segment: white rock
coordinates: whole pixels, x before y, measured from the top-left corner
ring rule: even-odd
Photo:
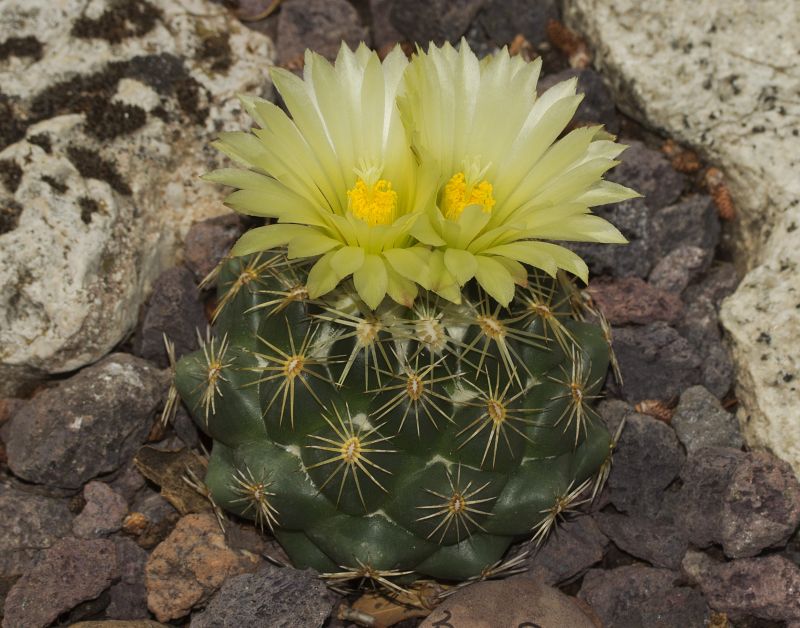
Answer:
[[[0,233],[0,396],[18,393],[28,383],[46,374],[70,371],[100,358],[124,338],[136,322],[139,309],[156,275],[174,262],[181,241],[192,222],[225,212],[220,189],[199,180],[198,176],[222,163],[209,144],[219,130],[238,130],[250,124],[236,99],[236,93],[271,94],[268,70],[274,56],[271,40],[238,24],[221,5],[202,0],[150,0],[160,14],[149,27],[135,19],[120,23],[119,28],[142,31],[113,42],[73,35],[76,19],[95,19],[121,5],[110,0],[8,0],[0,5],[0,22],[17,37],[34,36],[44,45],[41,59],[11,56],[0,62],[0,89],[23,124],[29,124],[24,137],[5,147],[0,138],[0,167],[13,161],[23,170],[15,191],[0,185],[0,213],[4,207],[21,209],[17,225]],[[102,115],[104,102],[117,104],[115,113],[130,121],[147,112],[141,127],[115,136],[97,131],[112,128]],[[108,172],[81,174],[74,148],[89,150],[118,174],[116,183]],[[90,89],[84,84],[82,101],[65,102],[69,90],[81,94],[80,77],[100,77]],[[56,84],[62,85],[49,93],[61,106],[42,107],[41,94]],[[142,0],[122,4],[140,15],[149,9]],[[46,151],[35,136],[47,135],[52,146]]]
[[[765,446],[792,464],[800,476],[800,277],[800,179],[797,175],[800,159],[800,68],[795,60],[800,44],[800,5],[782,0],[719,0],[665,3],[660,0],[566,0],[567,24],[584,32],[595,47],[597,64],[606,72],[626,111],[700,151],[723,169],[738,211],[737,239],[740,267],[750,271],[735,294],[724,302],[721,319],[731,338],[738,376],[737,390],[741,405],[739,416],[745,436],[751,445]]]

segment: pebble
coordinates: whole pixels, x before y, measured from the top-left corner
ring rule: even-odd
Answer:
[[[732,558],[753,557],[768,548],[784,546],[800,523],[800,484],[787,463],[766,452],[744,452],[728,448],[708,448],[691,453],[681,473],[682,486],[676,500],[675,523],[684,529],[693,545],[701,549],[715,543],[721,545],[726,555]]]
[[[361,42],[368,40],[368,31],[362,24],[356,9],[346,0],[286,0],[282,3],[278,18],[276,47],[278,64],[301,67],[304,51],[309,48],[331,60],[335,58],[343,41],[353,49]]]
[[[614,455],[612,467],[608,482],[611,501],[619,511],[653,517],[658,513],[664,490],[677,478],[686,457],[674,432],[668,425],[651,417],[632,412],[628,417]]]
[[[547,32],[548,21],[552,19],[559,20],[559,4],[554,0],[538,0],[534,3],[527,0],[486,0],[477,20],[498,47],[511,43],[516,36],[521,33],[530,43],[537,44],[548,41]]]
[[[666,401],[678,396],[686,389],[702,382],[703,355],[673,328],[661,320],[638,327],[614,328],[613,333],[613,347],[619,363],[623,378],[623,391],[626,399],[634,403],[648,399],[658,399]]]
[[[784,546],[800,524],[800,483],[788,463],[765,451],[752,451],[740,458],[726,491],[721,521],[721,541],[725,554],[731,558],[750,557],[755,556],[765,549]]]
[[[673,514],[675,523],[684,530],[692,544],[698,548],[705,548],[720,540],[721,519],[724,503],[724,496],[738,461],[744,454],[739,450],[727,448],[708,448],[690,453],[680,473],[682,485],[676,497]]]
[[[677,326],[679,331],[704,357],[702,368],[702,382],[715,396],[722,398],[732,386],[734,377],[734,367],[730,353],[723,340],[718,314],[718,302],[720,298],[717,294],[724,291],[713,288],[713,284],[708,284],[708,293],[690,287],[684,296],[686,304],[683,318]]]
[[[693,246],[705,251],[710,259],[719,241],[720,229],[720,223],[716,208],[711,198],[704,194],[695,194],[679,202],[654,212],[652,238],[659,255],[663,256],[681,246]]]
[[[372,18],[372,34],[373,46],[376,50],[381,51],[402,41],[404,36],[392,25],[390,18],[390,12],[394,0],[369,0],[370,13]]]
[[[203,303],[192,272],[184,266],[177,266],[164,271],[155,282],[134,345],[135,354],[163,368],[170,366],[163,339],[165,335],[174,345],[176,359],[197,349],[198,345],[197,337],[198,331],[203,334],[208,324],[205,314]]]
[[[740,281],[738,273],[733,263],[727,262],[714,261],[708,271],[699,281],[689,286],[685,292],[684,298],[687,303],[691,303],[699,299],[707,299],[717,306],[726,297],[734,292]]]
[[[86,503],[82,511],[75,517],[72,527],[73,534],[79,538],[97,538],[106,536],[121,529],[123,520],[127,512],[127,504],[124,498],[113,490],[108,484],[96,481],[91,481],[83,488],[83,497]]]
[[[31,568],[43,550],[51,546],[60,538],[69,534],[71,527],[72,515],[68,507],[67,500],[44,496],[34,495],[5,484],[0,484],[0,573],[0,578],[9,578],[21,575]]]
[[[704,626],[709,616],[709,609],[702,594],[695,589],[678,584],[681,574],[675,571],[638,565],[630,565],[608,570],[592,569],[585,576],[578,596],[587,602],[602,620],[602,625],[611,628],[656,628],[697,627]]]
[[[420,628],[444,628],[448,627],[493,628],[503,626],[539,626],[543,628],[569,627],[574,628],[597,628],[596,620],[572,598],[536,580],[525,577],[515,577],[501,581],[487,581],[468,586],[447,598],[420,624]]]
[[[184,263],[192,272],[197,283],[201,282],[218,264],[228,253],[230,249],[245,229],[244,219],[238,214],[230,213],[224,215],[204,220],[193,224],[186,235],[184,253]]]
[[[119,620],[83,621],[77,623],[71,624],[70,628],[170,628],[165,624],[146,619],[132,621]]]
[[[686,556],[683,562],[683,571],[700,586],[711,607],[726,614],[734,621],[744,620],[753,617],[770,621],[800,622],[800,567],[780,555],[741,559],[722,563],[718,563],[704,553],[691,551]]]
[[[655,261],[656,256],[651,238],[651,211],[642,198],[635,198],[618,203],[593,208],[593,212],[613,224],[628,239],[629,243],[622,245],[615,245],[591,243],[569,243],[568,247],[582,257],[590,268],[592,276],[600,276],[623,277],[634,276],[643,278],[647,277]]]
[[[111,586],[109,593],[110,601],[104,615],[112,619],[147,619],[149,615],[147,607],[147,594],[144,582],[144,570],[148,555],[146,551],[140,547],[130,537],[121,536],[113,538],[116,548],[120,574],[120,580]]]
[[[661,151],[652,149],[641,142],[634,140],[628,140],[623,138],[620,142],[629,146],[621,155],[621,163],[609,172],[606,178],[631,188],[643,195],[644,201],[649,209],[654,212],[674,203],[679,199],[687,183],[686,176],[674,170],[668,159]]]
[[[690,454],[707,447],[727,447],[737,449],[742,448],[743,442],[736,417],[724,409],[716,396],[702,386],[693,386],[683,393],[672,417],[671,424],[681,442]]]
[[[622,325],[630,323],[644,324],[654,321],[677,322],[681,316],[683,305],[678,295],[657,288],[637,277],[610,278],[602,276],[592,281],[586,291],[597,304],[611,325]]]
[[[9,593],[5,602],[5,614],[2,624],[3,628],[43,628],[48,626],[62,614],[72,609],[81,602],[98,597],[119,574],[115,544],[107,539],[85,540],[65,537],[45,551],[36,566],[18,580]]]
[[[124,528],[126,532],[135,536],[137,544],[146,549],[154,547],[163,541],[169,534],[180,517],[178,511],[161,495],[147,488],[138,496],[132,505],[131,512],[125,519]]]
[[[257,628],[277,626],[288,628],[320,628],[326,621],[338,599],[313,570],[301,570],[265,565],[258,572],[239,575],[228,579],[210,600],[203,611],[192,616],[191,628]]]
[[[679,569],[684,555],[688,547],[688,540],[682,530],[671,524],[648,517],[623,515],[610,512],[603,512],[592,515],[600,529],[618,548],[635,557],[645,560],[653,566],[671,569]]]
[[[89,480],[99,475],[112,472],[127,462],[147,436],[156,410],[160,406],[164,386],[158,370],[146,361],[127,354],[115,353],[51,388],[45,389],[19,410],[4,428],[4,439],[7,446],[8,464],[14,474],[27,481],[68,489],[78,489]]]
[[[194,606],[205,603],[228,578],[242,573],[256,571],[260,559],[250,554],[234,551],[226,545],[224,535],[220,530],[215,517],[209,514],[194,514],[183,517],[169,536],[153,550],[146,564],[145,573],[148,607],[158,621],[166,622],[180,618],[188,614]]]
[[[657,289],[675,294],[680,295],[695,278],[706,269],[711,260],[711,256],[708,250],[696,246],[682,245],[674,249],[668,253],[656,263],[649,276],[648,281],[650,285]]]
[[[455,43],[464,35],[478,12],[482,7],[484,0],[395,0],[391,8],[390,19],[393,26],[410,42],[417,42],[425,48],[431,40],[439,45],[447,41]]]
[[[546,541],[527,561],[529,575],[549,585],[556,585],[572,579],[580,575],[592,566],[602,561],[608,540],[591,517],[579,516],[560,524],[551,532]]]

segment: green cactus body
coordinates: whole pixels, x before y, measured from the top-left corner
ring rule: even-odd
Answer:
[[[519,287],[509,310],[503,308],[468,284],[458,305],[423,292],[409,309],[386,299],[376,311],[369,310],[345,283],[321,299],[309,300],[300,279],[306,273],[278,253],[227,260],[218,279],[219,306],[212,335],[201,350],[178,361],[175,385],[198,425],[214,440],[205,482],[218,506],[271,529],[296,566],[383,580],[429,577],[450,580],[474,579],[501,560],[512,541],[543,536],[580,493],[585,496],[610,454],[611,436],[589,406],[605,379],[610,351],[601,328],[582,320],[571,283],[531,273],[527,287]]]

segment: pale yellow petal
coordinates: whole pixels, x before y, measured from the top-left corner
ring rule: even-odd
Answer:
[[[375,310],[380,304],[386,294],[388,287],[388,274],[383,260],[380,256],[374,255],[367,255],[364,259],[363,264],[359,269],[354,272],[353,277],[355,288],[358,294],[371,309]]]
[[[514,296],[515,290],[515,283],[510,273],[506,267],[491,257],[483,256],[476,256],[477,266],[475,276],[481,287],[493,298],[500,304],[507,308]]]

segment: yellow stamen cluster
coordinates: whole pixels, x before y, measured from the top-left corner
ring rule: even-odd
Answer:
[[[352,464],[359,460],[361,456],[362,445],[360,439],[354,436],[343,442],[341,446],[341,459],[345,461],[348,464]]]
[[[397,194],[392,188],[392,183],[384,179],[379,179],[372,185],[368,185],[364,180],[359,178],[354,187],[347,191],[349,209],[354,216],[364,221],[371,226],[391,224],[394,220],[397,207]]]
[[[452,176],[444,187],[442,197],[442,208],[446,218],[453,220],[458,218],[467,205],[479,205],[484,213],[490,213],[496,202],[492,195],[493,189],[492,184],[485,180],[475,184],[468,184],[464,172],[459,172]]]
[[[494,399],[490,399],[487,404],[487,412],[490,419],[496,424],[502,423],[506,417],[506,408],[502,403]]]

